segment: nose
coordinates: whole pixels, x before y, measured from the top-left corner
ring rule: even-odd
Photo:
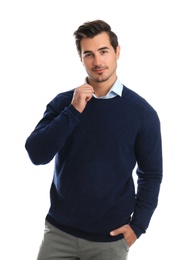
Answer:
[[[94,57],[94,66],[101,66],[102,64],[102,58],[100,54],[96,54]]]

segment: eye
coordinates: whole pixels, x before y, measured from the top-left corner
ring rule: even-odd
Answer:
[[[92,54],[87,52],[86,54],[85,52],[83,56],[86,57],[91,57],[92,55]]]
[[[107,51],[109,50],[102,50],[100,53],[103,55],[109,52]]]

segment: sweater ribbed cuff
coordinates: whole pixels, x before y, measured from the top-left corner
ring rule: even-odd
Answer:
[[[135,234],[136,234],[137,238],[139,238],[142,234],[146,232],[146,231],[138,226],[131,223],[130,224],[130,225]]]
[[[71,104],[68,106],[69,111],[75,116],[75,117],[80,118],[81,114],[78,110],[76,110],[74,106]]]

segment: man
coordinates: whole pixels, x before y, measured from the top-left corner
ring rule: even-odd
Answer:
[[[116,73],[117,63],[120,53],[120,48],[117,37],[108,24],[101,20],[91,21],[80,26],[74,33],[77,48],[81,61],[87,72],[86,82],[81,86],[58,95],[48,104],[43,117],[26,141],[26,148],[31,159],[34,164],[47,164],[55,157],[54,175],[50,191],[51,205],[46,218],[44,238],[38,256],[38,260],[74,259],[89,260],[122,260],[127,259],[128,251],[130,247],[142,233],[145,233],[157,204],[162,175],[162,156],[160,122],[157,114],[150,104],[137,94],[120,83]],[[137,162],[138,187],[136,195],[132,173]]]

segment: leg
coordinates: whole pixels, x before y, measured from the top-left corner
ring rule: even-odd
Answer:
[[[44,236],[38,255],[37,260],[57,260],[61,259],[66,260],[66,259],[71,260],[80,260],[77,255],[76,252],[77,244],[77,240],[76,238],[65,233],[60,230],[59,230],[52,225],[46,221],[45,226]]]
[[[80,258],[82,260],[127,260],[128,253],[129,249],[124,239],[114,242],[94,242],[81,239],[78,239],[78,246]]]

